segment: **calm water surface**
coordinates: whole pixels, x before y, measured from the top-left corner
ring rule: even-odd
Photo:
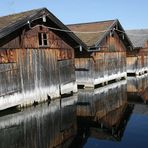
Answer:
[[[119,147],[123,148],[127,147],[140,148],[148,148],[148,104],[148,75],[135,78],[131,76],[126,82],[125,80],[102,87],[101,88],[85,90],[80,88],[78,94],[70,97],[62,98],[62,100],[56,100],[48,104],[36,105],[38,106],[20,110],[14,109],[0,112],[0,148],[40,148],[65,147],[63,148],[71,147],[75,148],[79,147],[90,148],[114,148]]]

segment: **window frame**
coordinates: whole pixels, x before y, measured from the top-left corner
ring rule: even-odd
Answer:
[[[38,43],[39,47],[47,47],[48,45],[48,37],[46,32],[38,32]]]

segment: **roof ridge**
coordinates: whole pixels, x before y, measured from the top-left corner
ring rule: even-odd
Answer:
[[[112,21],[116,21],[118,19],[111,19],[113,20],[108,20],[100,21],[88,22],[80,23],[68,24],[65,26],[71,26],[76,25],[74,26],[79,25],[89,24],[100,23]]]
[[[32,9],[25,11],[15,13],[2,16],[0,16],[0,19],[4,17],[14,16],[20,14],[29,12],[34,11],[40,11],[44,9],[48,9],[45,7],[42,8]]]

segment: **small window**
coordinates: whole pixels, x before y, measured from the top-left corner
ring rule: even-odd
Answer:
[[[40,32],[38,35],[39,44],[41,47],[42,43],[42,34]]]
[[[40,33],[38,34],[39,46],[47,46],[47,34],[45,33]]]
[[[45,33],[43,33],[43,39],[44,45],[47,45],[47,34]]]

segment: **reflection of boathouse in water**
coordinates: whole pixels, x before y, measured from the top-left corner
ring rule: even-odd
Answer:
[[[0,117],[0,147],[3,148],[9,148],[7,147],[16,148],[25,147],[33,148],[37,148],[58,147],[67,147],[71,144],[73,139],[75,136],[77,131],[76,114],[76,106],[75,102],[77,101],[77,96],[74,95],[74,96],[62,99],[62,101],[58,100],[58,99],[52,102],[49,106],[46,104],[39,105],[35,107],[28,108],[24,110],[17,113],[12,114]]]
[[[130,115],[133,108],[133,106],[132,105],[128,105],[127,98],[127,90],[126,81],[120,81],[122,82],[115,83],[98,89],[86,90],[80,90],[78,96],[77,108],[78,124],[78,128],[82,130],[83,128],[83,134],[87,135],[89,132],[90,136],[94,136],[100,138],[106,138],[103,136],[107,136],[113,139],[119,140],[121,138],[125,128],[128,119]],[[106,130],[98,130],[102,128]]]
[[[134,77],[128,77],[127,82],[128,83],[127,87],[128,101],[135,103],[138,102],[142,102],[147,103],[148,99],[148,74],[145,74],[145,75]]]

